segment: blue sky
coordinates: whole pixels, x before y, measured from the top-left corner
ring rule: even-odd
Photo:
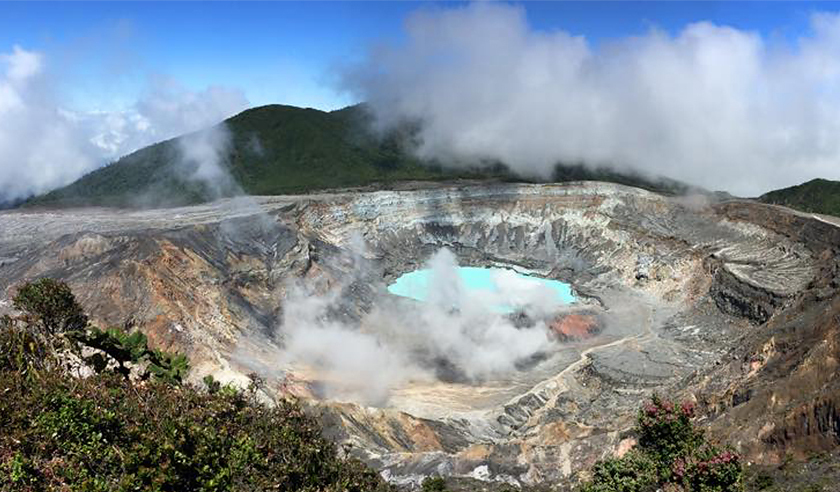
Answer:
[[[417,9],[452,8],[457,3],[377,2],[185,2],[179,3],[135,2],[24,2],[0,4],[0,53],[9,51],[15,45],[45,54],[48,68],[64,81],[61,88],[76,110],[114,110],[134,102],[150,77],[165,76],[197,91],[212,84],[242,89],[251,104],[282,103],[330,109],[354,102],[349,96],[336,92],[331,75],[335,66],[356,59],[374,42],[400,40],[404,18]],[[768,39],[783,41],[796,37],[806,29],[811,11],[837,10],[837,4],[815,2],[531,2],[522,4],[526,10],[529,24],[538,31],[564,30],[576,35],[583,35],[594,44],[610,39],[643,34],[653,27],[674,33],[689,23],[703,20],[759,32]]]
[[[511,3],[423,2],[0,2],[0,202],[52,189],[148,144],[209,127],[251,106],[277,103],[331,110],[365,100],[380,127],[406,120],[425,122],[415,150],[420,156],[455,162],[501,161],[523,175],[546,176],[557,162],[582,162],[672,178],[748,196],[817,177],[840,179],[840,60],[840,2],[541,2]]]

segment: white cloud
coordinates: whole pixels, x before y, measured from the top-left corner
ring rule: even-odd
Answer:
[[[90,154],[94,146],[86,145],[76,126],[59,111],[51,87],[44,83],[42,56],[15,46],[11,53],[0,55],[0,191],[0,201],[16,198],[35,192],[40,192],[78,176],[94,164]]]
[[[820,176],[840,180],[840,19],[836,14],[814,14],[811,32],[789,47],[767,43],[759,34],[704,22],[687,25],[675,37],[657,30],[593,47],[586,39],[560,31],[546,32],[531,29],[522,8],[497,4],[473,4],[468,7],[418,11],[407,20],[405,42],[372,49],[364,62],[344,72],[343,86],[360,99],[369,101],[382,128],[407,119],[424,123],[417,152],[424,157],[467,160],[501,159],[522,174],[548,176],[556,161],[605,165],[676,178],[710,188],[750,195]]]
[[[49,72],[44,55],[14,45],[10,53],[0,53],[0,202],[21,198],[67,184],[105,163],[146,145],[213,125],[247,107],[248,101],[240,90],[214,86],[200,91],[192,91],[169,79],[159,78],[152,81],[143,96],[126,111],[88,112],[75,111],[65,106],[58,96],[61,92],[60,79]]]
[[[158,139],[169,138],[174,135],[203,128],[210,123],[215,123],[247,107],[248,101],[241,91],[219,86],[211,86],[202,91],[189,91],[174,80],[158,78],[154,80],[146,94],[136,103],[135,111]]]
[[[42,58],[40,54],[33,52],[26,51],[19,46],[14,45],[11,54],[0,54],[0,61],[7,65],[7,71],[6,76],[10,82],[24,82],[31,77],[39,73],[42,68]]]

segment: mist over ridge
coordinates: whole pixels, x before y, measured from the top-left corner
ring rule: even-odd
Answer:
[[[0,205],[64,186],[108,163],[138,149],[163,140],[206,129],[248,106],[248,102],[241,90],[212,85],[202,90],[191,90],[175,80],[164,76],[152,77],[142,84],[145,88],[140,98],[123,109],[84,111],[74,109],[63,94],[65,82],[50,64],[60,64],[40,52],[14,45],[9,53],[0,50]]]
[[[286,190],[363,184],[384,179],[381,169],[410,160],[412,169],[392,178],[411,179],[438,176],[441,168],[452,176],[489,166],[507,165],[517,179],[552,180],[557,164],[587,167],[561,179],[604,179],[603,170],[622,175],[637,175],[655,181],[662,176],[702,188],[752,196],[819,177],[838,180],[840,118],[830,109],[840,103],[840,21],[835,13],[811,13],[809,29],[791,41],[779,42],[768,35],[699,19],[669,32],[653,27],[644,35],[596,40],[559,30],[538,30],[529,23],[523,7],[495,4],[419,8],[406,17],[402,41],[381,41],[354,62],[340,62],[324,80],[371,111],[373,128],[388,140],[374,151],[351,156],[329,150],[346,137],[334,125],[318,123],[330,140],[313,141],[331,161],[319,165],[318,173],[347,175],[335,184],[302,185],[283,159],[274,160],[262,150],[290,144],[245,136],[248,142],[234,142],[235,151],[266,156],[248,163],[275,167],[274,175],[291,175]],[[242,90],[217,84],[196,91],[167,76],[150,77],[140,97],[119,111],[77,110],[63,96],[63,82],[53,66],[58,62],[40,51],[15,45],[0,56],[0,166],[3,189],[0,203],[12,203],[69,183],[111,161],[150,144],[213,126],[250,105]],[[232,174],[246,193],[276,194],[277,186],[256,187],[240,181],[254,169]],[[399,143],[386,135],[395,130],[407,138]],[[355,159],[368,161],[359,168]]]
[[[690,24],[672,36],[653,27],[646,35],[609,40],[594,46],[588,39],[561,31],[538,31],[529,24],[522,6],[475,3],[465,7],[420,9],[405,21],[405,42],[382,43],[369,51],[363,62],[344,68],[342,86],[370,105],[382,130],[410,121],[420,125],[415,151],[421,157],[456,163],[504,162],[521,175],[548,178],[557,162],[610,166],[619,171],[633,170],[652,176],[665,176],[705,188],[749,196],[816,177],[840,179],[839,115],[830,109],[840,104],[840,16],[827,13],[812,13],[809,31],[790,46],[770,41],[758,33],[702,21]]]

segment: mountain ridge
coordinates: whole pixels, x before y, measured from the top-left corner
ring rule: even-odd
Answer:
[[[801,211],[836,216],[840,216],[840,181],[834,181],[820,178],[816,178],[801,184],[771,191],[762,195],[758,198],[760,202],[786,206]]]
[[[179,142],[193,134],[184,135],[144,147],[86,175],[66,186],[27,200],[22,206],[65,207],[94,206],[142,208],[188,205],[243,193],[254,195],[300,194],[313,191],[366,186],[386,186],[403,181],[437,181],[467,179],[486,179],[527,182],[536,180],[513,175],[503,163],[484,163],[480,166],[451,162],[423,161],[408,151],[416,134],[415,129],[408,125],[377,136],[370,129],[370,116],[362,104],[328,112],[315,109],[275,104],[248,109],[222,122],[230,132],[231,146],[223,162],[236,184],[210,190],[208,184],[187,179],[188,169],[179,169]],[[590,180],[615,182],[668,194],[681,193],[690,188],[685,184],[665,178],[649,179],[637,174],[617,172],[606,168],[594,169],[580,164],[558,165],[550,181],[557,182]]]

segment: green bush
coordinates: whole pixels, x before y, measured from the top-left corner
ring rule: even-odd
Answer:
[[[639,446],[654,458],[658,464],[667,467],[662,471],[666,472],[677,458],[687,456],[704,442],[702,431],[696,429],[691,420],[693,416],[694,409],[692,404],[687,402],[679,405],[654,395],[651,401],[645,404],[638,412],[636,429]]]
[[[775,481],[773,477],[769,474],[765,472],[761,472],[753,479],[752,483],[752,487],[756,490],[763,490],[768,489],[774,485]]]
[[[14,299],[14,306],[24,314],[19,318],[3,317],[0,321],[3,325],[25,324],[28,329],[6,330],[0,342],[0,364],[34,364],[41,367],[50,362],[55,363],[55,350],[65,349],[80,355],[83,346],[101,351],[88,356],[84,361],[98,372],[105,370],[110,358],[117,362],[119,372],[128,378],[130,370],[127,364],[143,365],[145,373],[141,374],[142,379],[152,377],[172,383],[181,383],[190,368],[186,356],[149,349],[147,336],[140,332],[128,333],[116,327],[104,330],[88,325],[88,319],[66,283],[48,278],[43,278],[36,281],[22,285]],[[38,334],[46,335],[38,340]]]
[[[0,320],[0,371],[9,370],[20,370],[44,368],[55,362],[52,357],[53,352],[43,338],[38,336],[31,330],[23,329],[19,326],[20,320],[4,315]],[[31,371],[26,373],[31,375]]]
[[[184,355],[168,353],[164,351],[149,349],[147,337],[142,332],[127,333],[119,328],[110,328],[104,331],[92,326],[89,330],[74,335],[75,340],[88,347],[100,350],[118,363],[117,371],[127,377],[131,371],[126,364],[145,364],[145,372],[140,375],[143,380],[150,376],[171,383],[180,383],[186,376],[189,369],[189,361]],[[99,372],[104,370],[108,361],[97,353],[85,360]]]
[[[4,462],[0,468],[0,473],[6,476],[8,482],[22,487],[34,485],[36,480],[31,462],[20,453],[15,453],[11,458]]]
[[[87,317],[67,284],[50,278],[43,278],[33,282],[24,284],[18,291],[13,300],[14,307],[23,312],[32,319],[33,323],[48,334],[53,334],[84,329],[87,324]]]
[[[356,462],[339,458],[333,445],[321,437],[319,425],[294,402],[284,401],[270,408],[258,404],[242,392],[209,394],[187,386],[174,386],[153,380],[138,386],[111,372],[79,380],[53,371],[43,374],[37,387],[19,379],[19,372],[0,372],[0,388],[17,388],[6,392],[0,403],[0,457],[8,456],[0,465],[11,473],[0,477],[0,491],[71,490],[110,491],[114,490],[187,491],[270,490],[304,491],[311,490],[373,491],[386,489],[378,474]]]
[[[694,407],[689,401],[678,405],[655,396],[639,410],[635,431],[638,436],[638,446],[620,458],[612,458],[596,463],[592,472],[592,479],[581,486],[581,492],[645,492],[659,490],[670,492],[737,492],[743,490],[743,469],[739,456],[730,450],[720,448],[708,442],[700,429],[696,428],[692,422]]]
[[[583,490],[587,492],[634,492],[653,491],[657,489],[660,482],[657,461],[649,454],[635,449],[630,451],[620,459],[605,460],[596,463],[592,470],[593,478],[590,484],[586,485]]]
[[[421,492],[447,492],[446,483],[444,478],[439,476],[431,476],[424,479],[421,485]]]

